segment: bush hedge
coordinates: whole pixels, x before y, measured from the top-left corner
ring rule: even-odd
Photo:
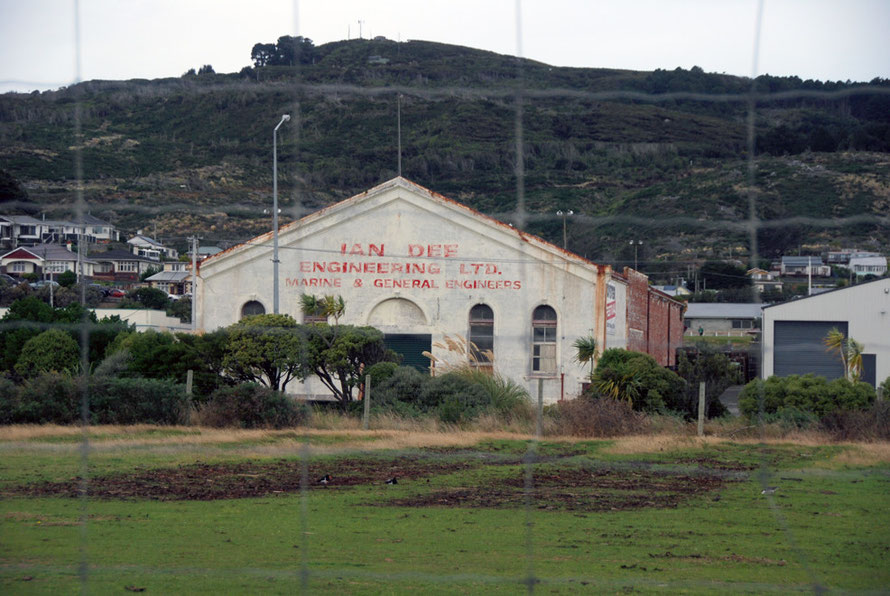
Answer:
[[[739,397],[740,412],[750,418],[757,416],[761,410],[765,414],[776,414],[792,408],[797,411],[810,413],[819,419],[838,411],[861,410],[867,408],[875,399],[875,389],[865,383],[853,383],[841,378],[829,382],[824,378],[810,374],[802,376],[771,377],[766,380],[756,379],[746,385]]]
[[[220,388],[213,392],[207,401],[198,408],[197,419],[202,425],[217,427],[256,428],[284,428],[297,426],[306,423],[309,417],[309,410],[307,406],[296,403],[285,394],[254,383],[244,383],[236,386]]]

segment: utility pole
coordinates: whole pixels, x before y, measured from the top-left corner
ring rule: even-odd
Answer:
[[[193,333],[197,331],[196,312],[196,291],[197,261],[198,237],[192,235],[189,239],[191,243],[192,261],[191,276],[191,330]]]

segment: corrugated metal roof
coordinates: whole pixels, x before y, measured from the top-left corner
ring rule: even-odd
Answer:
[[[691,319],[709,318],[726,319],[756,318],[761,317],[761,312],[764,305],[759,303],[689,303],[684,318]]]

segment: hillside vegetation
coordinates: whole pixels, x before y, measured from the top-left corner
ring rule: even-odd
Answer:
[[[75,171],[82,166],[85,198],[91,211],[127,230],[157,229],[157,235],[184,247],[185,237],[197,232],[206,244],[231,244],[268,229],[272,182],[272,131],[283,112],[296,116],[279,135],[279,190],[285,218],[294,218],[359,192],[397,175],[397,101],[401,101],[402,173],[406,178],[509,222],[517,208],[517,104],[520,100],[526,229],[561,244],[563,223],[556,210],[574,210],[567,222],[569,248],[592,259],[622,265],[633,261],[628,239],[646,238],[642,261],[683,260],[746,254],[750,244],[745,227],[754,196],[757,216],[775,223],[759,233],[760,256],[843,244],[887,251],[890,189],[890,81],[877,79],[869,84],[823,82],[765,76],[756,80],[756,159],[751,188],[747,158],[748,79],[705,73],[700,69],[644,72],[556,67],[479,50],[420,41],[354,40],[315,46],[304,39],[293,65],[265,65],[254,47],[254,65],[236,74],[188,73],[177,79],[87,82],[53,92],[0,95],[0,170],[26,189],[27,201],[12,193],[2,211],[26,210],[64,217],[75,202]],[[819,220],[777,225],[785,219],[802,216]]]

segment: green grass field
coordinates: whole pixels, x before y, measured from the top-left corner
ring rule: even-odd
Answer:
[[[668,437],[636,437],[606,441],[532,441],[504,434],[327,431],[231,432],[146,427],[94,429],[86,459],[76,429],[0,428],[0,591],[6,594],[111,593],[292,593],[305,589],[315,593],[383,594],[420,593],[524,593],[531,586],[539,593],[613,592],[810,592],[815,586],[844,591],[882,592],[890,585],[890,450],[886,444],[822,446],[810,441],[760,444]],[[77,495],[85,461],[89,478],[88,499]],[[327,472],[334,477],[329,487],[315,484]],[[762,495],[763,486],[778,486],[774,494]],[[400,478],[396,486],[383,483],[391,475]]]

